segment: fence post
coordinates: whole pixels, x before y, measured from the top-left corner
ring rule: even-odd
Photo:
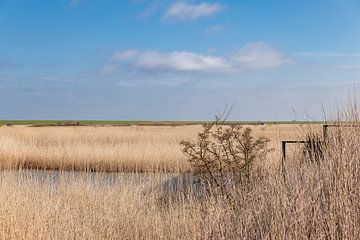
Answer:
[[[329,125],[328,124],[324,124],[323,127],[323,140],[325,144],[326,142],[326,141],[328,137],[328,127]]]
[[[282,141],[282,158],[284,162],[286,158],[286,141]]]

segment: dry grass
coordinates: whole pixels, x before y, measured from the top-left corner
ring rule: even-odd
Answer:
[[[72,178],[67,177],[65,173],[59,173],[60,179],[56,180],[48,179],[40,181],[33,177],[18,177],[23,173],[2,171],[0,177],[0,239],[7,239],[358,239],[360,235],[360,158],[360,128],[338,128],[329,132],[329,142],[323,150],[324,158],[319,162],[312,162],[300,151],[294,151],[283,169],[278,161],[260,167],[249,188],[234,189],[234,193],[238,196],[235,208],[230,206],[218,195],[207,195],[199,198],[191,191],[170,193],[178,197],[162,201],[167,195],[159,180],[169,175],[157,174],[142,180],[123,180],[109,183],[91,178],[87,174]],[[96,150],[91,150],[91,146],[109,146],[105,140],[107,135],[114,139],[124,139],[121,143],[134,141],[141,146],[148,144],[155,147],[157,143],[167,144],[172,139],[171,148],[180,161],[180,149],[176,149],[178,138],[174,137],[174,132],[178,133],[179,138],[190,137],[198,130],[194,127],[189,127],[193,133],[186,132],[183,128],[170,128],[163,132],[164,128],[143,129],[139,132],[145,133],[140,137],[135,136],[136,128],[106,128],[106,135],[103,128],[73,128],[65,129],[50,128],[38,130],[27,128],[19,129],[2,128],[2,151],[12,145],[4,140],[12,136],[14,149],[19,149],[20,153],[12,153],[25,156],[26,151],[22,152],[21,147],[31,149],[40,153],[48,147],[42,140],[40,145],[35,140],[50,136],[54,137],[50,142],[51,149],[69,149],[69,161],[77,161],[73,154],[80,151],[70,145],[83,146],[83,153],[92,156],[87,151],[106,158]],[[142,155],[135,160],[144,159],[142,163],[150,164],[150,156]],[[129,158],[135,156],[130,144],[126,148]],[[173,158],[162,158],[172,163]],[[162,148],[158,147],[162,154],[167,154]],[[165,135],[169,138],[165,141],[161,142]],[[48,150],[48,154],[57,155]],[[122,136],[115,130],[122,131]],[[121,146],[118,141],[114,146]],[[86,136],[93,136],[90,140]],[[160,162],[153,166],[159,166]]]
[[[194,138],[201,128],[198,124],[194,126],[179,126],[175,127],[155,126],[104,127],[38,127],[34,128],[21,126],[7,127],[0,127],[0,168],[5,169],[30,168],[70,170],[86,170],[130,172],[181,172],[188,171],[189,167],[181,151],[180,141]],[[294,139],[301,128],[297,125],[284,125],[265,125],[251,126],[257,135],[264,135],[272,140],[272,146],[277,150],[269,156],[269,161],[277,161],[280,157],[279,150],[280,139]]]
[[[188,198],[180,197],[179,202],[173,202],[166,206],[159,204],[160,193],[158,189],[160,176],[155,176],[152,180],[140,182],[136,181],[117,182],[116,184],[97,184],[83,176],[71,181],[63,177],[55,183],[49,180],[40,183],[35,179],[30,178],[20,179],[17,172],[12,173],[3,173],[0,184],[0,239],[7,239],[195,239],[208,239],[221,221],[221,215],[227,210],[209,197],[205,204],[194,198]]]
[[[60,179],[56,181],[49,179],[42,181],[26,177],[19,177],[20,172],[2,172],[0,180],[0,238],[5,239],[183,239],[358,239],[360,235],[360,186],[360,131],[355,129],[341,130],[341,139],[338,131],[332,131],[328,147],[324,148],[324,158],[320,163],[311,162],[300,152],[295,152],[283,169],[277,164],[260,169],[252,183],[251,188],[233,189],[238,196],[236,208],[230,208],[219,195],[208,195],[198,198],[191,192],[177,192],[178,199],[162,202],[160,196],[167,196],[160,184],[160,178],[168,176],[155,174],[153,178],[140,181],[136,180],[117,181],[111,184],[81,175],[74,179],[66,177],[65,173],[60,173]]]
[[[180,151],[179,143],[182,139],[191,137],[196,131],[197,127],[99,127],[39,127],[35,128],[27,127],[2,127],[0,130],[0,154],[1,164],[3,168],[8,168],[27,167],[44,169],[81,170],[126,171],[133,171],[137,172],[148,171],[170,171],[177,172],[188,168],[186,162]]]

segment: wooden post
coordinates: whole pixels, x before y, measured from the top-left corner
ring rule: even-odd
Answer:
[[[329,125],[328,124],[324,124],[323,127],[323,140],[325,144],[327,142],[328,134],[328,127]]]
[[[286,170],[285,166],[286,150],[286,141],[282,141],[282,151],[281,166],[281,170],[283,177],[283,181],[286,182]]]
[[[286,157],[286,141],[282,141],[282,160],[285,161]]]

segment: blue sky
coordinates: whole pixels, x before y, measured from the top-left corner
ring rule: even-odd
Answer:
[[[235,104],[230,119],[243,120],[289,120],[320,119],[322,107],[329,108],[360,81],[360,0],[319,0],[315,1],[275,0],[212,1],[132,0],[0,0],[0,119],[122,119],[155,120],[201,120],[210,119],[227,105]]]

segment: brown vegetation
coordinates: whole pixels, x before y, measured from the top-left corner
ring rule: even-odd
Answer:
[[[179,144],[183,140],[191,140],[196,138],[197,134],[201,129],[201,124],[192,126],[159,126],[91,127],[87,126],[73,127],[38,127],[34,128],[22,126],[6,127],[0,127],[0,169],[7,169],[30,168],[57,170],[80,170],[103,171],[136,172],[188,172],[190,168],[186,161]],[[300,126],[294,125],[251,126],[255,135],[264,135],[272,140],[271,147],[279,150],[280,139],[287,138],[296,138]],[[280,155],[278,151],[269,155],[269,163],[278,161]]]
[[[197,141],[182,141],[183,151],[191,165],[193,173],[196,178],[196,183],[206,190],[211,194],[217,193],[223,196],[231,203],[235,201],[233,193],[233,188],[241,187],[242,185],[250,183],[253,177],[254,167],[256,161],[261,161],[265,160],[267,153],[271,151],[268,147],[269,139],[263,136],[256,138],[253,137],[251,128],[247,127],[245,129],[240,125],[223,126],[223,122],[219,117],[214,122],[203,126],[203,131],[198,134]]]
[[[283,173],[279,164],[261,168],[250,188],[234,188],[234,193],[237,197],[237,208],[233,208],[218,195],[209,194],[202,198],[198,198],[189,191],[185,194],[179,192],[178,201],[168,201],[165,206],[158,200],[162,193],[158,176],[146,181],[117,181],[113,183],[102,183],[83,177],[71,180],[65,177],[54,183],[50,178],[41,183],[31,178],[19,178],[17,172],[2,172],[0,184],[0,237],[6,239],[112,239],[116,238],[129,239],[290,239],[357,239],[360,235],[360,208],[359,204],[360,194],[359,182],[360,178],[360,131],[356,129],[340,129],[330,132],[329,142],[323,150],[324,157],[322,161],[312,162],[302,151],[294,152],[292,158],[288,158]]]
[[[231,205],[215,190],[199,198],[197,192],[196,185],[189,185],[188,191],[166,190],[168,175],[156,174],[143,180],[130,180],[124,178],[114,182],[103,181],[100,177],[89,177],[89,173],[73,178],[66,177],[66,173],[59,173],[60,179],[46,178],[40,181],[34,177],[20,176],[23,172],[13,171],[3,171],[0,176],[0,238],[7,239],[180,239],[358,239],[360,235],[360,186],[360,127],[340,127],[344,123],[339,122],[337,127],[329,130],[327,141],[321,144],[321,157],[314,161],[312,157],[316,148],[307,147],[305,152],[301,147],[290,149],[287,161],[283,164],[279,161],[274,161],[270,164],[260,164],[255,174],[251,176],[251,187],[236,187],[229,189],[235,200]],[[89,156],[96,153],[91,147],[100,151],[98,146],[111,146],[111,142],[107,135],[114,136],[114,129],[104,134],[96,137],[99,145],[90,138],[81,138],[95,133],[86,132],[70,137],[75,129],[65,128],[58,132],[50,128],[50,132],[32,132],[34,128],[3,128],[1,144],[2,151],[13,146],[14,156],[31,156],[33,150],[38,154],[49,147],[45,155],[58,156],[53,153],[56,149],[68,149],[72,160],[76,160],[75,148],[71,148],[72,144],[78,147],[84,144],[80,151]],[[127,137],[126,142],[134,141],[142,146],[149,144],[149,153],[157,139],[154,134],[140,134],[147,131],[142,128],[135,140]],[[178,133],[180,137],[173,141],[175,146],[179,139],[194,139],[195,135],[184,135],[183,128],[171,128],[171,130],[182,129]],[[303,135],[314,136],[311,127]],[[55,137],[46,145],[45,137],[51,136]],[[2,154],[3,160],[11,154],[10,150]],[[164,146],[156,148],[163,155]],[[175,156],[181,151],[179,144]],[[168,197],[177,194],[177,199]],[[136,156],[134,148],[131,156]],[[122,135],[116,139],[126,138]],[[25,147],[30,153],[21,149]],[[158,161],[154,166],[160,166]],[[169,201],[159,201],[167,198]],[[79,131],[90,130],[85,128]]]

